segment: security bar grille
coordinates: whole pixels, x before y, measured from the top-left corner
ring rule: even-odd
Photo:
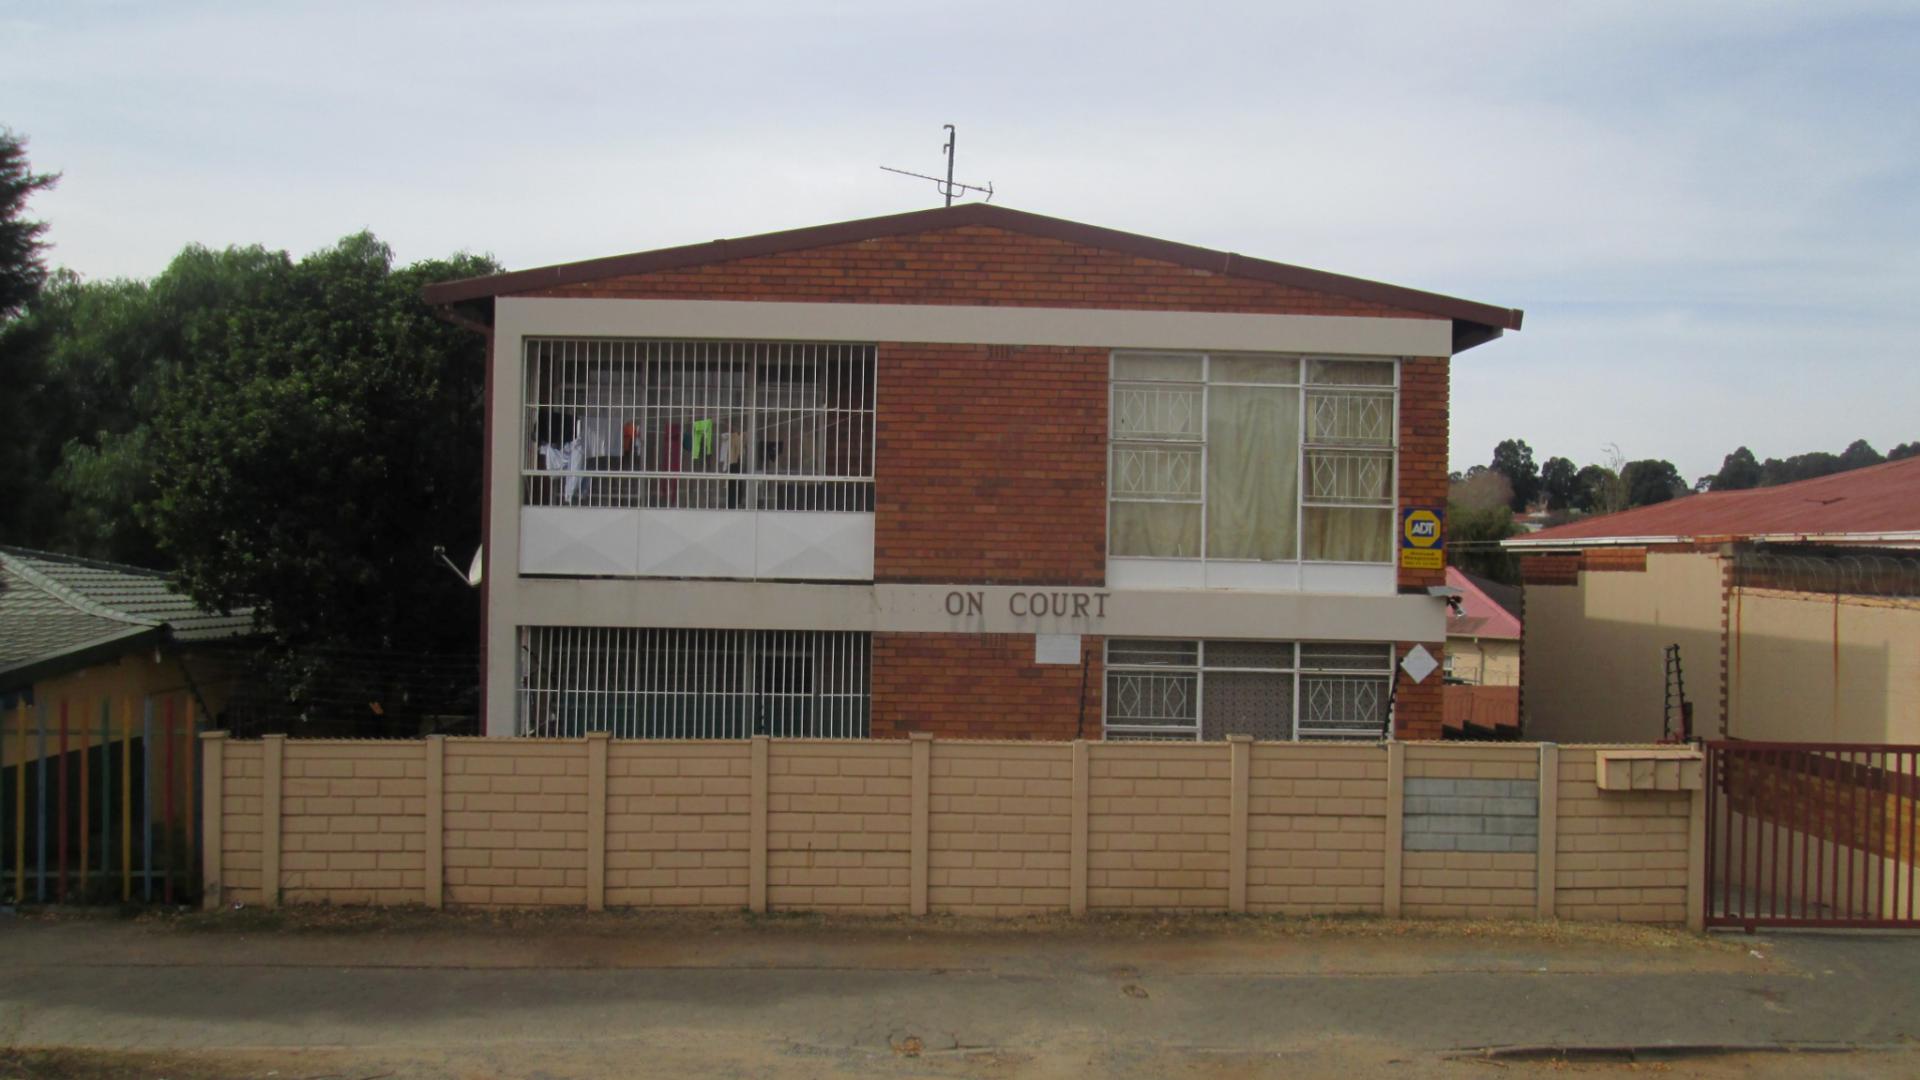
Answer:
[[[1329,739],[1383,740],[1389,732],[1392,646],[1372,644],[1112,639],[1107,644],[1106,663],[1105,730],[1109,739],[1148,740],[1218,740],[1229,734],[1247,734],[1262,740]]]
[[[525,342],[523,501],[524,505],[871,512],[873,497],[875,347],[867,345],[533,338]]]
[[[518,732],[529,736],[576,737],[597,730],[625,738],[688,739],[733,739],[758,734],[795,738],[865,738],[870,730],[870,635],[850,632],[558,627],[526,627],[521,630]]]

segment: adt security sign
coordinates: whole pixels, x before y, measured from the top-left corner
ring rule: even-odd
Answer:
[[[1444,530],[1442,512],[1431,508],[1408,508],[1402,510],[1400,536],[1400,566],[1409,569],[1440,569],[1444,567]]]

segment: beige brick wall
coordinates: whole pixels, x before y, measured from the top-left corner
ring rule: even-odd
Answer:
[[[796,741],[773,743],[768,762],[767,869],[769,908],[856,912],[894,912],[906,910],[909,904],[911,764],[910,743],[889,741]]]
[[[1091,908],[1176,909],[1225,909],[1228,901],[1230,758],[1226,744],[1203,744],[1176,747],[1149,743],[1099,743],[1089,746],[1088,904]]]
[[[1559,770],[1558,837],[1556,860],[1556,915],[1569,920],[1680,923],[1688,918],[1689,832],[1690,797],[1699,793],[1675,792],[1608,792],[1596,787],[1596,757],[1592,747],[1562,747]]]
[[[1302,914],[1399,910],[1407,916],[1532,917],[1538,910],[1539,855],[1529,851],[1403,850],[1407,803],[1390,789],[1395,767],[1407,780],[1495,781],[1538,792],[1541,748],[1515,744],[1171,744],[920,741],[616,742],[609,740],[223,741],[207,840],[219,859],[210,869],[209,902],[435,903],[469,906],[741,907],[879,913],[916,911],[995,915],[1087,909],[1229,910]],[[1563,918],[1682,923],[1688,916],[1692,794],[1597,790],[1593,747],[1560,747],[1552,829],[1537,823],[1553,852],[1554,910]],[[281,754],[278,805],[267,806],[274,752]],[[279,897],[266,886],[277,836]]]
[[[973,915],[1003,915],[1065,910],[1069,905],[1073,781],[1071,744],[935,742],[931,751],[929,783],[929,905],[931,910]]]
[[[1385,747],[1301,745],[1254,744],[1249,767],[1248,844],[1248,906],[1251,911],[1299,914],[1382,911],[1384,900],[1388,764]]]
[[[1413,917],[1527,918],[1537,913],[1538,853],[1406,851],[1402,860],[1402,914]],[[1471,780],[1523,780],[1538,785],[1540,749],[1537,745],[1512,746],[1491,744],[1409,744],[1406,748],[1406,777]]]
[[[521,739],[512,743],[476,738],[447,740],[445,748],[445,803],[444,826],[446,899],[449,904],[479,906],[585,905],[586,899],[587,805],[587,757],[583,741]]]
[[[264,747],[260,742],[230,743],[222,758],[222,785],[219,803],[223,826],[221,834],[222,881],[228,901],[256,905],[262,901],[263,809]]]
[[[610,744],[607,769],[606,902],[610,906],[740,908],[748,905],[751,777],[750,746],[745,743],[663,742],[659,743],[616,742]]]
[[[286,742],[281,790],[281,887],[283,899],[290,903],[397,904],[424,901],[425,762],[421,744],[414,741],[370,742]]]

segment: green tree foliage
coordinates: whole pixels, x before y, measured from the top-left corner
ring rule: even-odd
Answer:
[[[1563,457],[1552,457],[1547,460],[1541,469],[1541,489],[1549,510],[1565,510],[1575,506],[1579,493],[1578,470],[1571,460]]]
[[[29,163],[26,139],[0,127],[0,324],[9,321],[39,294],[47,276],[42,237],[47,227],[44,222],[29,219],[25,216],[28,201],[36,194],[54,186],[58,179],[56,174],[34,174]]]
[[[1859,439],[1848,445],[1838,457],[1842,470],[1849,470],[1883,463],[1886,459],[1866,439]]]
[[[1761,465],[1747,447],[1741,446],[1724,458],[1721,468],[1711,481],[1710,490],[1717,491],[1742,490],[1759,486],[1762,479]]]
[[[1605,465],[1591,464],[1581,468],[1576,475],[1576,484],[1573,506],[1584,513],[1609,513],[1626,507],[1626,495],[1619,474]]]
[[[1920,456],[1920,441],[1901,443],[1889,451],[1886,457],[1888,461],[1904,460],[1909,457]]]
[[[37,477],[44,476],[45,434],[34,420],[47,379],[42,361],[44,337],[19,315],[40,296],[47,276],[42,238],[46,225],[26,216],[29,199],[54,185],[56,176],[32,172],[24,139],[0,128],[0,539],[23,539],[15,523],[48,513]]]
[[[1645,459],[1627,463],[1621,474],[1626,488],[1628,506],[1637,507],[1663,502],[1689,493],[1690,488],[1671,461],[1653,459]]]
[[[1540,475],[1534,460],[1531,447],[1523,440],[1509,439],[1501,442],[1495,447],[1490,468],[1504,475],[1512,486],[1511,510],[1522,513],[1534,500],[1540,489]]]
[[[1519,584],[1517,558],[1499,546],[1499,542],[1522,531],[1515,523],[1511,509],[1504,503],[1497,502],[1490,505],[1477,505],[1478,501],[1456,502],[1450,499],[1446,525],[1448,563],[1463,570],[1509,584]]]
[[[245,263],[238,291],[219,326],[196,326],[195,360],[166,379],[139,452],[152,463],[157,484],[139,509],[191,595],[219,609],[254,604],[263,622],[288,644],[351,643],[364,647],[471,648],[478,617],[474,593],[433,559],[434,545],[470,552],[480,536],[483,339],[437,320],[419,298],[425,283],[491,272],[491,261],[467,256],[393,269],[390,250],[371,235],[359,234],[297,262],[255,251],[226,254]],[[195,289],[221,277],[187,274],[170,285]],[[189,252],[198,268],[209,253]]]

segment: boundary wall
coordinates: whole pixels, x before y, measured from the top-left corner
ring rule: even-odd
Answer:
[[[1698,925],[1704,913],[1704,801],[1697,752],[1675,747],[1587,747],[1505,743],[1177,743],[948,741],[919,733],[902,740],[615,741],[602,733],[579,739],[241,740],[205,733],[205,905],[291,903],[700,908],[1001,916],[1058,911],[1165,910],[1440,917],[1555,917]],[[1604,758],[1691,762],[1679,789],[1610,788]]]

